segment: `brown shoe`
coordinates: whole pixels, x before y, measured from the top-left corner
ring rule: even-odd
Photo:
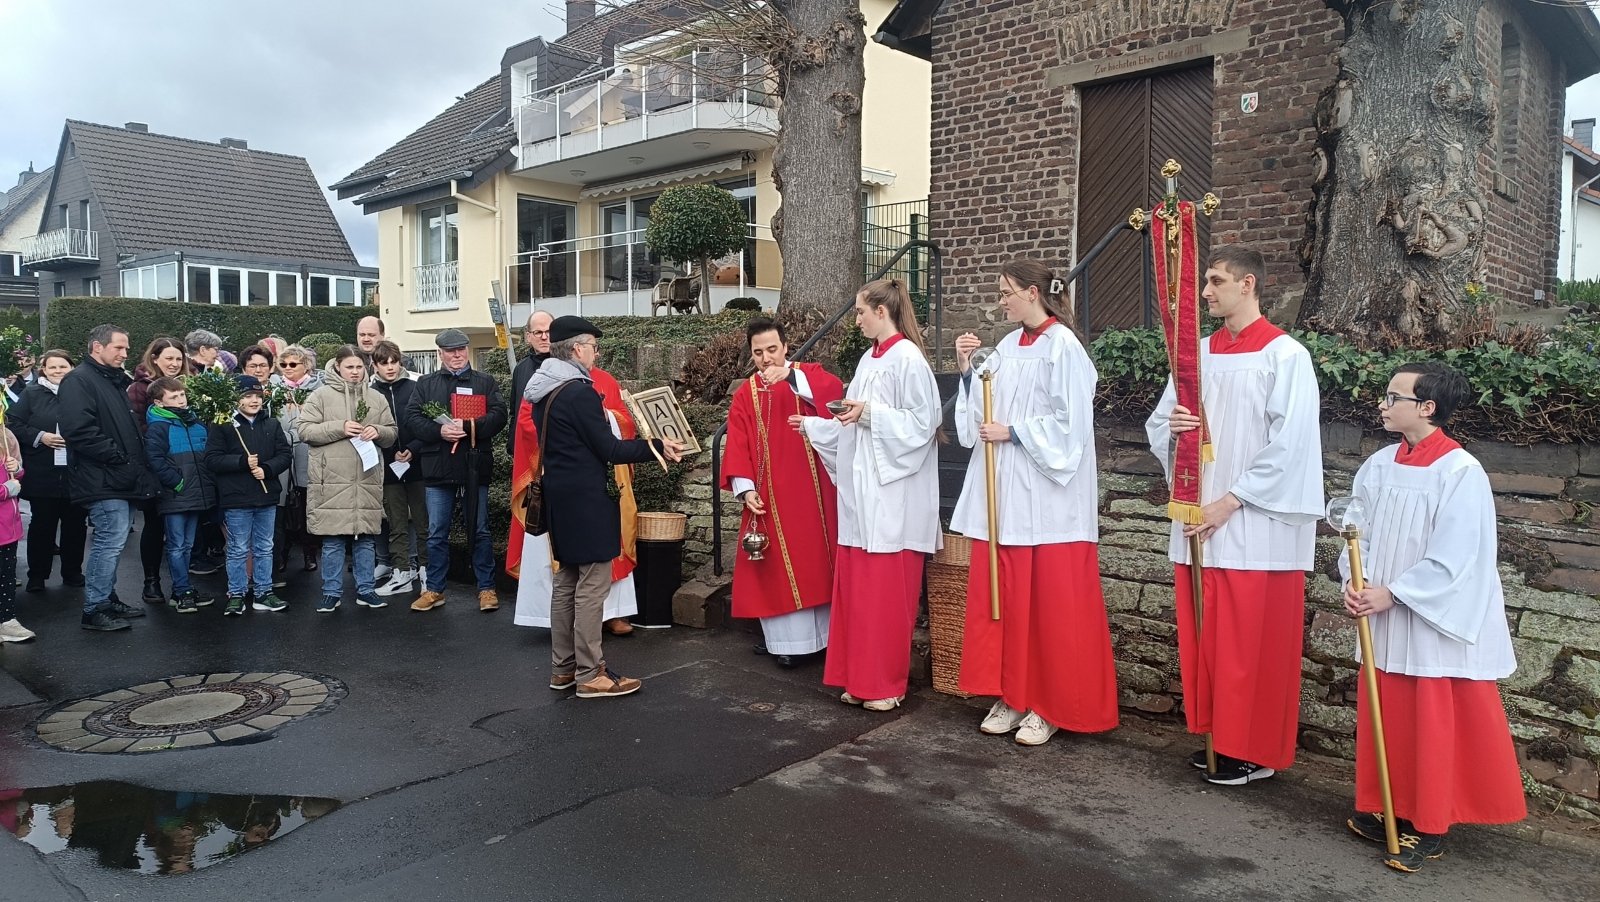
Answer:
[[[573,688],[576,684],[576,678],[575,674],[552,674],[549,684],[550,689],[559,691]]]
[[[496,591],[492,589],[480,590],[478,594],[480,612],[490,612],[498,610],[499,606],[499,600]]]
[[[633,626],[626,618],[616,618],[605,621],[605,628],[608,633],[615,636],[626,636],[630,635],[635,631]]]
[[[429,590],[425,590],[410,606],[413,611],[427,611],[443,605],[446,601],[443,593]]]
[[[622,696],[634,693],[642,687],[642,682],[637,679],[618,676],[607,670],[593,680],[578,685],[576,695],[580,698],[601,698]]]

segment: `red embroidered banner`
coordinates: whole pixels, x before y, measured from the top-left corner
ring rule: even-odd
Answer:
[[[1150,222],[1155,283],[1172,376],[1178,404],[1201,417],[1201,428],[1178,434],[1172,448],[1169,517],[1190,524],[1201,522],[1202,463],[1212,459],[1209,433],[1205,425],[1200,382],[1200,310],[1198,253],[1194,203],[1180,200],[1176,205],[1176,235],[1169,234],[1172,228],[1157,209]]]

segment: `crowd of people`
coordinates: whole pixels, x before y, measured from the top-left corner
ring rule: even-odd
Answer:
[[[58,555],[66,584],[84,586],[83,628],[118,631],[144,612],[117,599],[113,577],[135,507],[144,510],[145,601],[168,601],[158,573],[163,549],[171,574],[170,605],[187,613],[211,603],[188,582],[225,536],[226,614],[285,609],[275,591],[293,543],[323,576],[319,613],[340,607],[349,547],[357,605],[374,608],[420,581],[415,612],[444,605],[450,522],[459,509],[468,530],[480,611],[499,608],[487,521],[494,438],[505,428],[513,460],[513,529],[505,568],[519,579],[516,622],[551,628],[550,688],[586,698],[625,697],[642,685],[610,668],[602,639],[628,632],[635,555],[631,464],[683,454],[675,440],[640,440],[616,381],[596,365],[602,330],[579,316],[530,316],[509,410],[490,375],[472,369],[465,335],[452,328],[437,334],[440,370],[415,379],[375,316],[318,372],[314,352],[266,338],[238,354],[238,408],[228,423],[198,423],[179,376],[227,365],[212,333],[155,339],[130,377],[126,330],[96,327],[76,368],[66,351],[48,351],[9,416],[0,515],[0,639],[32,638],[13,617],[18,496],[31,501],[27,589],[42,588]],[[735,388],[722,486],[744,504],[733,586],[733,616],[759,619],[766,651],[785,667],[825,654],[822,680],[846,703],[886,713],[905,700],[925,560],[942,546],[937,447],[945,440],[941,400],[906,285],[894,279],[869,282],[855,297],[855,322],[870,345],[848,386],[817,364],[792,363],[783,326],[759,316],[745,330],[754,373]],[[1292,765],[1295,755],[1307,572],[1324,506],[1318,383],[1307,349],[1261,314],[1262,257],[1232,245],[1213,252],[1200,296],[1223,326],[1199,344],[1203,409],[1181,406],[1171,381],[1146,425],[1151,449],[1172,482],[1198,478],[1171,470],[1175,437],[1203,428],[1213,456],[1199,474],[1204,502],[1193,522],[1174,521],[1170,534],[1185,718],[1210,744],[1189,759],[1212,785],[1245,786]],[[1097,372],[1075,331],[1061,280],[1039,260],[1009,260],[997,272],[997,308],[1014,329],[981,357],[977,335],[957,337],[956,440],[994,453],[972,455],[949,528],[972,542],[959,687],[994,700],[978,729],[1036,747],[1060,731],[1094,734],[1118,726],[1117,676],[1098,566],[1098,487],[1093,422]],[[1482,466],[1441,429],[1472,394],[1464,377],[1445,365],[1426,361],[1399,369],[1377,409],[1381,426],[1402,440],[1374,454],[1354,480],[1370,522],[1361,539],[1370,582],[1344,587],[1349,616],[1371,618],[1385,709],[1395,715],[1387,739],[1403,848],[1385,861],[1408,872],[1439,856],[1452,823],[1506,823],[1526,816],[1519,769],[1495,683],[1515,670],[1497,569],[1493,499]],[[1385,840],[1366,716],[1358,730],[1358,835]],[[991,609],[990,542],[999,594]]]

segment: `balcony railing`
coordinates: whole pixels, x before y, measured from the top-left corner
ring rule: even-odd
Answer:
[[[457,261],[415,266],[413,279],[414,299],[412,310],[421,311],[458,309],[459,305],[459,270]]]
[[[558,160],[697,128],[747,128],[768,131],[776,129],[776,76],[765,60],[728,51],[697,51],[672,60],[637,62],[593,73],[522,97],[516,107],[519,141],[523,146],[554,142],[548,149],[523,160],[523,165]]]
[[[24,239],[22,253],[24,266],[64,261],[85,262],[98,262],[98,233],[89,230],[65,228],[43,233]]]

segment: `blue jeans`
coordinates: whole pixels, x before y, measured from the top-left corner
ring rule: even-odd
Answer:
[[[106,604],[115,588],[115,581],[121,553],[126,544],[131,524],[131,506],[127,500],[106,499],[92,502],[86,505],[93,532],[88,559],[85,568],[84,612],[89,613]]]
[[[200,516],[199,511],[168,513],[163,516],[165,528],[165,549],[171,575],[173,597],[192,589],[189,572],[189,567]]]
[[[372,535],[353,536],[322,536],[321,567],[323,596],[342,597],[345,566],[345,542],[353,540],[354,544],[352,573],[358,594],[373,594],[376,548],[376,537]]]
[[[428,516],[427,571],[426,587],[429,591],[442,592],[445,586],[449,562],[449,534],[455,505],[462,492],[451,486],[427,486],[425,497]],[[488,528],[488,486],[478,488],[477,523],[470,544],[473,567],[479,590],[495,588],[493,551]]]
[[[228,595],[242,597],[249,588],[253,588],[257,599],[272,592],[272,570],[276,508],[272,506],[250,508],[234,508],[222,510],[223,520],[227,533],[226,564]],[[253,559],[247,571],[247,558]]]

